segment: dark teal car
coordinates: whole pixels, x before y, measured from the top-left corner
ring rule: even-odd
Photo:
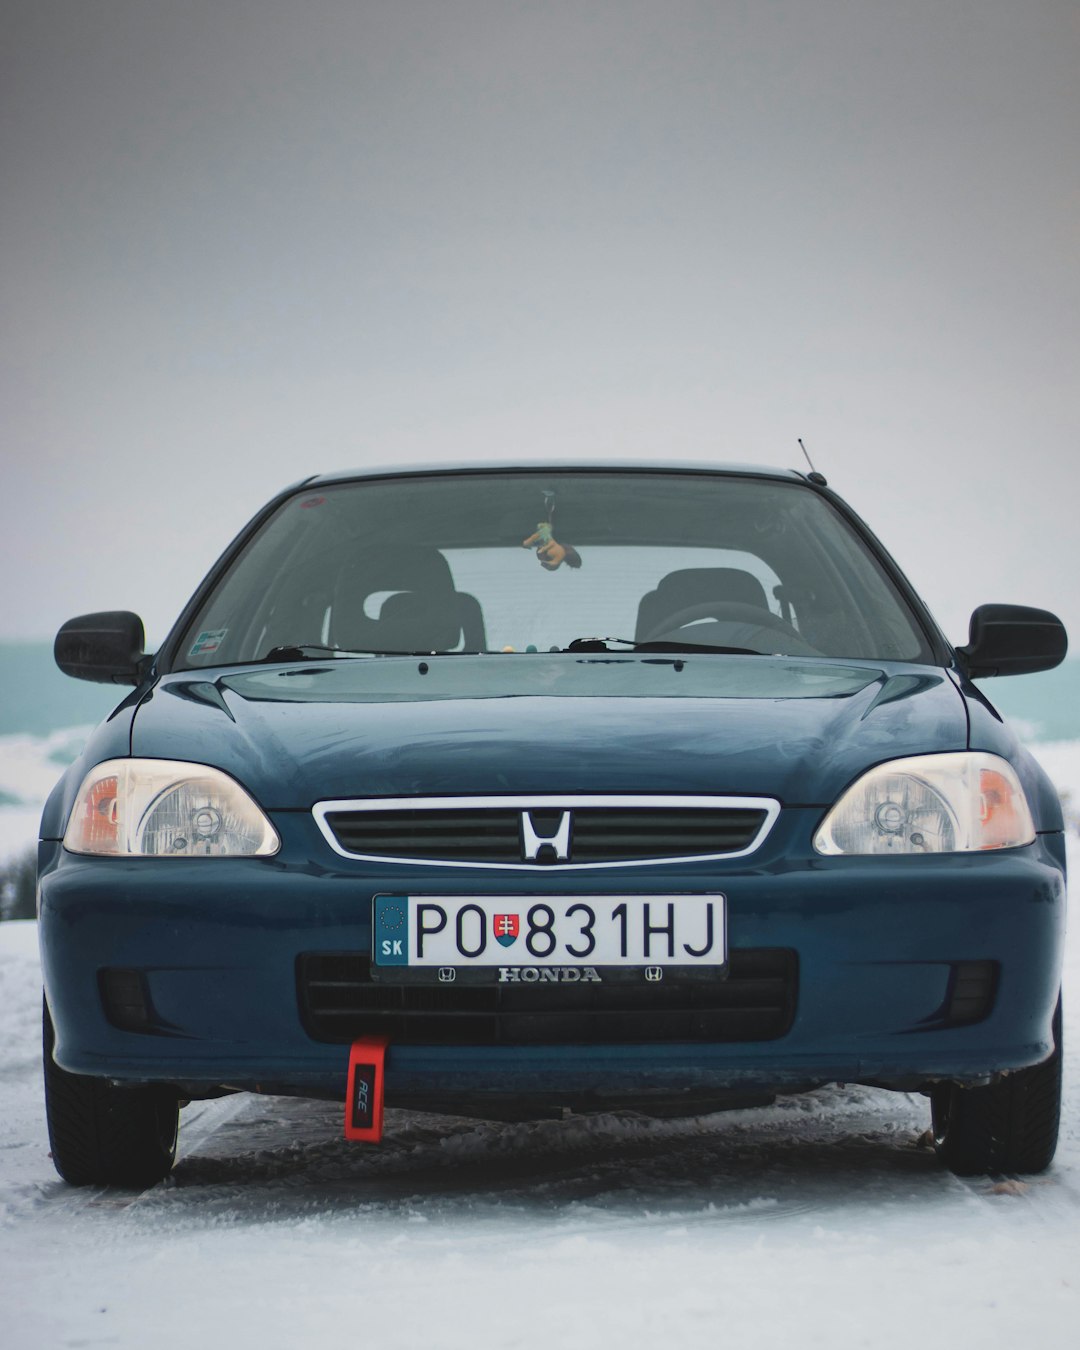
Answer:
[[[646,1113],[700,1112],[845,1080],[928,1095],[938,1153],[958,1173],[1039,1172],[1055,1153],[1061,1072],[1060,986],[1065,907],[1063,820],[1055,790],[972,679],[1052,668],[1067,649],[1062,625],[1046,611],[989,604],[974,612],[968,646],[951,648],[895,563],[819,475],[751,468],[546,465],[373,471],[311,479],[274,499],[221,557],[156,655],[143,655],[142,623],[127,611],[84,616],[60,630],[56,659],[71,676],[134,686],[49,797],[40,832],[40,930],[46,994],[45,1067],[50,1137],[58,1171],[72,1183],[144,1184],[166,1174],[174,1157],[179,1103],[240,1090],[341,1100],[350,1137],[377,1139],[385,1105],[512,1119],[631,1106]]]

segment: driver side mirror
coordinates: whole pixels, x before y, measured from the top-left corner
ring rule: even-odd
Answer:
[[[137,685],[141,680],[145,640],[144,627],[140,617],[128,611],[96,613],[77,617],[63,624],[54,642],[54,659],[62,672],[75,678],[102,683]]]
[[[1068,643],[1066,631],[1060,620],[1050,612],[1030,607],[1000,604],[987,604],[977,608],[971,616],[968,645],[955,649],[971,678],[1032,673],[1051,669],[1059,665],[1067,653]]]

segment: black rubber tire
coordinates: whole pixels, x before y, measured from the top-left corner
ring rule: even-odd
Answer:
[[[1053,1021],[1054,1053],[1042,1064],[1010,1073],[989,1086],[970,1088],[944,1083],[932,1091],[931,1102],[935,1149],[943,1162],[955,1175],[1031,1174],[1045,1171],[1055,1155],[1058,1134],[1062,1083],[1062,1011],[1060,996]]]
[[[117,1086],[104,1079],[73,1074],[61,1069],[53,1060],[54,1029],[46,1006],[43,1015],[43,1056],[46,1112],[53,1163],[61,1177],[72,1185],[107,1185],[142,1189],[159,1181],[170,1172],[175,1158],[178,1126],[178,1098],[170,1088],[156,1085]]]

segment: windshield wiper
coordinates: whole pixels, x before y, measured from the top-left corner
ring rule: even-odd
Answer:
[[[257,663],[284,662],[307,660],[316,660],[323,656],[338,657],[356,655],[376,655],[381,653],[358,650],[344,649],[327,645],[315,644],[286,644],[273,647],[262,657],[257,659]]]
[[[274,647],[254,663],[285,662],[307,660],[317,660],[324,657],[341,658],[372,656],[415,657],[470,655],[479,654],[475,652],[448,652],[429,649],[403,650],[359,649],[349,649],[317,644],[289,644]]]
[[[318,659],[313,653],[338,654],[339,648],[315,644],[288,644],[277,646],[271,649],[261,658],[257,658],[257,662],[269,662]]]
[[[669,640],[657,640],[640,642],[616,637],[588,637],[574,639],[563,650],[567,652],[610,652],[620,650],[607,644],[614,643],[635,652],[661,652],[740,654],[763,655],[767,654],[755,649],[733,646],[725,646]]]

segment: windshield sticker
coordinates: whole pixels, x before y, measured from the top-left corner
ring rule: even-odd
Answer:
[[[326,503],[326,499],[323,495],[307,499],[300,503],[301,509],[311,509],[319,507]]]
[[[216,630],[205,630],[200,633],[189,650],[188,655],[191,658],[216,651],[224,640],[228,631],[227,627]]]

